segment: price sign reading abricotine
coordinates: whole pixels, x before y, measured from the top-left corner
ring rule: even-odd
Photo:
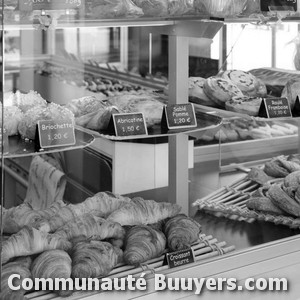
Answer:
[[[113,119],[115,131],[116,136],[127,136],[142,135],[146,135],[148,134],[146,125],[143,113],[123,113],[121,114],[113,114]]]
[[[69,9],[73,9],[80,8],[84,6],[84,1],[86,0],[20,0],[19,2],[19,6],[21,11],[36,10],[50,10]]]
[[[188,103],[186,104],[185,104],[168,105],[164,107],[164,114],[163,118],[166,118],[166,122],[168,130],[169,129],[177,129],[192,128],[197,126],[197,124],[194,107],[192,103]]]
[[[195,262],[194,253],[192,249],[185,249],[187,250],[183,250],[169,253],[166,254],[166,257],[169,267],[172,268],[176,267],[181,266]]]
[[[74,128],[74,124],[72,120],[66,120],[58,122],[50,121],[52,120],[44,120],[38,121],[38,132],[39,144],[40,148],[48,148],[62,146],[70,146],[75,144],[76,142]]]
[[[261,106],[259,112],[259,116],[263,117],[272,118],[288,117],[292,117],[292,115],[289,102],[288,102],[287,98],[264,98],[261,104]]]

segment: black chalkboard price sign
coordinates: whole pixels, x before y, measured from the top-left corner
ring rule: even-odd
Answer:
[[[297,0],[261,0],[260,3],[261,7],[261,11],[265,12],[272,11],[279,11],[288,10],[297,11]]]
[[[121,113],[119,114],[114,114],[112,115],[115,132],[116,137],[117,136],[127,136],[142,135],[146,135],[148,134],[146,125],[143,113]]]
[[[287,99],[288,98],[264,98],[261,103],[259,114],[260,117],[271,118],[292,117],[292,115],[290,105]]]
[[[189,249],[184,250],[168,253],[166,255],[166,259],[168,264],[170,268],[174,268],[180,266],[181,266],[192,263],[195,261],[194,254],[193,250],[191,248]]]
[[[37,129],[38,133],[38,139],[39,147],[45,149],[43,148],[48,148],[62,146],[70,146],[75,144],[76,142],[74,128],[74,124],[71,118],[70,120],[66,120],[58,122],[55,122],[51,120],[44,120],[38,121]]]
[[[164,108],[162,120],[162,125],[163,127],[167,127],[167,129],[179,129],[192,128],[197,126],[197,124],[194,107],[192,103],[187,103],[183,104],[166,105]]]

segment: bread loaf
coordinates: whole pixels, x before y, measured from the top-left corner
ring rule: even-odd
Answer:
[[[209,77],[205,82],[203,88],[206,95],[219,106],[223,108],[225,107],[225,103],[231,99],[235,96],[243,96],[243,94],[241,90],[231,81],[223,78],[217,77]]]
[[[212,101],[205,93],[203,88],[206,80],[205,78],[197,77],[189,77],[188,81],[189,87],[189,101],[202,105],[211,106],[213,107],[216,106],[215,102]]]

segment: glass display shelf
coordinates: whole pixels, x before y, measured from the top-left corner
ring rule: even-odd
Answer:
[[[37,144],[34,140],[24,139],[19,136],[19,135],[8,137],[8,149],[5,149],[4,158],[12,158],[30,156],[50,153],[59,152],[84,148],[92,144],[95,138],[92,134],[76,129],[75,130],[75,137],[76,141],[75,145],[69,146],[52,147],[47,149],[37,149]]]

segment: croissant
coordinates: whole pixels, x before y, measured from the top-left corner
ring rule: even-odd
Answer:
[[[18,206],[14,207],[13,207],[7,210],[3,209],[3,232],[12,234],[17,232],[21,229],[26,225],[36,220],[41,217],[40,216],[38,211],[34,211],[30,205],[31,204],[23,203]]]
[[[81,203],[77,204],[70,204],[66,206],[61,208],[49,221],[45,219],[35,223],[34,227],[42,231],[49,232],[53,232],[55,231],[69,221],[73,219],[81,216],[87,213],[91,213],[99,217],[105,217],[113,211],[119,208],[131,200],[129,198],[111,194],[104,192],[100,192],[91,197],[87,198],[86,200]]]
[[[56,201],[48,208],[44,210],[33,210],[29,203],[23,203],[18,206],[11,208],[7,210],[4,210],[3,215],[3,232],[13,234],[11,233],[16,233],[20,230],[25,226],[33,226],[39,221],[43,218],[49,219],[53,215],[62,208],[66,204],[62,201]]]
[[[128,232],[125,238],[125,242],[124,259],[125,263],[132,265],[138,265],[150,259],[160,256],[164,251],[166,247],[166,238],[164,234],[160,231],[158,231],[149,226],[145,225],[139,225],[131,228]]]
[[[199,233],[201,232],[201,225],[194,220],[190,218],[183,214],[179,214],[167,220],[166,220],[163,231],[167,239],[167,245],[170,251],[177,251],[186,249],[190,248],[193,243],[197,241],[199,237]]]
[[[120,223],[122,226],[127,225],[135,225],[156,223],[157,222],[168,217],[172,217],[180,212],[181,208],[179,205],[170,203],[162,202],[159,203],[153,200],[145,200],[139,197],[136,197],[119,209],[112,212],[107,218],[107,220]]]
[[[121,225],[117,223],[113,222],[107,221],[103,218],[97,217],[91,214],[86,214],[70,221],[58,229],[55,233],[55,235],[67,239],[73,239],[78,237],[83,236],[87,238],[91,238],[92,237],[98,240],[103,240],[109,238],[124,239],[125,231]]]
[[[112,246],[110,243],[106,242],[92,240],[88,240],[83,242],[79,242],[75,244],[72,250],[72,274],[73,278],[93,278],[108,275],[113,268],[120,262],[122,261],[123,255],[123,251],[119,248]]]
[[[66,206],[66,203],[62,200],[56,200],[56,201],[52,203],[52,204],[49,208],[42,210],[38,211],[39,214],[41,218],[49,219],[59,211],[62,207]]]
[[[51,279],[62,278],[67,279],[71,277],[71,273],[72,263],[71,259],[68,253],[62,250],[56,250],[47,250],[41,254],[33,261],[31,270],[33,279],[38,278]],[[70,295],[73,291],[65,291],[59,290],[58,293],[61,296],[66,296]]]
[[[17,233],[10,236],[7,240],[3,242],[1,255],[2,263],[6,263],[10,259],[14,257],[22,256],[26,256],[40,253],[46,250],[56,249],[69,250],[71,247],[71,243],[63,238],[50,234],[43,232],[31,227],[26,226]]]
[[[1,285],[0,300],[18,300],[25,299],[24,295],[26,291],[22,288],[21,283],[23,279],[27,278],[31,278],[30,265],[31,267],[32,259],[28,256],[26,257],[20,257],[11,262],[8,263],[3,266],[2,265],[1,281]],[[16,291],[11,290],[8,285],[8,281],[9,277],[14,274],[20,275],[20,279],[14,277],[13,284],[15,286],[21,286],[21,289]]]

